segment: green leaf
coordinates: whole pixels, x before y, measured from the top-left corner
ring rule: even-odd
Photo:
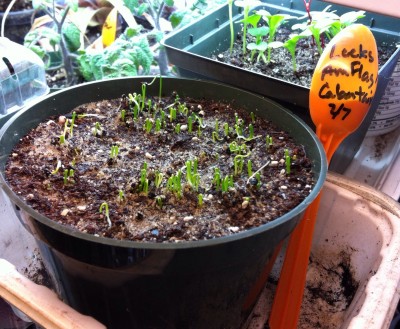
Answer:
[[[68,22],[67,22],[63,25],[62,30],[63,34],[68,48],[70,52],[74,52],[80,48],[80,39],[81,33],[79,29],[75,24]]]
[[[170,7],[174,6],[174,0],[166,0],[164,1],[165,5],[166,5]]]
[[[248,31],[248,33],[255,37],[261,37],[266,36],[269,32],[269,28],[265,26],[261,26],[261,27],[254,28],[250,28]]]

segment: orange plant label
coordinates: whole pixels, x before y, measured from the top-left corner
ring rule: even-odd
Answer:
[[[325,132],[330,133],[324,128],[331,127],[331,133],[341,134],[349,134],[358,128],[368,111],[376,91],[378,76],[378,56],[375,38],[367,27],[361,24],[354,24],[344,29],[333,38],[325,49],[318,63],[313,75],[310,91],[310,106],[311,116],[316,125],[323,125]]]

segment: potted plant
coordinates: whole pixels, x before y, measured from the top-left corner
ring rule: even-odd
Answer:
[[[0,134],[0,150],[5,155],[1,160],[1,187],[16,206],[16,212],[23,224],[36,238],[48,267],[59,285],[59,293],[71,306],[81,312],[92,316],[112,329],[126,326],[142,328],[153,327],[189,327],[193,328],[216,327],[237,328],[245,319],[260,292],[262,284],[267,279],[268,265],[281,242],[292,231],[305,208],[319,192],[325,178],[326,164],[324,152],[311,129],[300,120],[272,101],[232,87],[203,81],[172,78],[157,79],[142,77],[109,80],[84,84],[59,91],[20,112],[7,122]],[[215,168],[209,182],[218,190],[215,195],[205,198],[210,192],[201,184],[195,190],[197,171],[201,165],[192,161],[180,162],[175,154],[171,162],[178,161],[176,171],[183,166],[185,192],[181,190],[174,171],[165,173],[164,181],[153,167],[158,158],[184,147],[185,143],[198,141],[207,128],[210,146],[224,145],[225,131],[249,144],[256,143],[278,143],[280,139],[251,136],[250,122],[259,117],[272,121],[278,128],[288,131],[301,146],[296,152],[302,152],[303,145],[310,162],[315,184],[302,203],[271,222],[246,230],[230,225],[230,235],[202,240],[182,241],[176,236],[168,242],[157,242],[163,226],[156,226],[139,236],[148,237],[143,241],[129,241],[117,236],[107,237],[120,223],[114,205],[133,194],[141,197],[140,201],[124,204],[137,219],[146,219],[146,211],[141,216],[137,210],[149,201],[154,209],[162,209],[161,213],[169,213],[168,195],[173,195],[185,211],[195,204],[195,212],[210,208],[211,200],[223,196],[225,187],[230,191],[223,200],[229,204],[234,190],[229,177],[224,188]],[[93,202],[96,219],[93,225],[105,228],[103,232],[86,227],[87,233],[50,219],[35,209],[35,197],[27,196],[28,200],[13,191],[5,178],[6,164],[19,140],[33,128],[51,116],[61,124],[60,135],[54,135],[51,139],[58,149],[75,148],[71,135],[78,136],[79,120],[95,119],[87,136],[94,141],[115,136],[103,123],[96,123],[103,115],[99,112],[101,105],[115,104],[120,114],[110,120],[145,137],[136,147],[123,150],[124,146],[116,143],[105,153],[107,166],[104,170],[95,169],[96,175],[111,168],[117,169],[125,162],[123,156],[136,159],[129,168],[136,167],[138,175],[132,174],[128,190],[116,190],[111,202]],[[213,110],[223,101],[225,106],[221,113],[228,111],[226,104],[246,109],[246,127],[242,130],[240,118],[232,113],[230,118],[239,122],[226,127],[221,120],[219,127],[201,119],[203,109],[206,115],[208,110],[195,106],[197,115],[187,117],[187,125],[174,121],[174,107],[182,109],[177,115],[180,121],[192,107],[179,107],[178,103],[187,96],[199,99],[210,99]],[[150,105],[162,96],[174,94],[172,104],[164,115],[168,119],[167,126],[174,124],[174,129],[166,135],[156,131],[158,116],[137,125],[134,116],[137,110],[121,115],[127,101],[132,98],[133,109],[144,106],[139,95],[154,96]],[[48,179],[57,179],[63,192],[68,185],[74,191],[74,182],[79,181],[79,159],[71,160],[75,163],[70,166],[56,161]],[[227,160],[229,171],[243,169],[245,173],[235,176],[234,182],[247,181],[257,189],[258,181],[257,166],[235,164]],[[175,141],[155,155],[140,150],[152,138]],[[203,148],[199,150],[204,159],[226,159],[227,154],[236,154],[237,149],[228,147],[212,153]],[[273,160],[279,171],[277,175],[286,175],[291,166],[285,150],[280,149],[286,160]],[[171,224],[186,227],[182,232],[190,231],[185,222],[193,221],[195,216],[176,217],[170,213]],[[166,199],[157,199],[157,176],[162,181],[161,185],[172,192],[165,191]],[[89,101],[94,113],[77,110]],[[242,198],[240,205],[245,210],[253,198]],[[189,133],[190,117],[194,118],[196,129]],[[233,157],[238,161],[247,158],[247,151]],[[69,211],[52,209],[51,213],[68,215]],[[180,193],[196,196],[185,200],[178,198]],[[281,196],[289,192],[287,187],[279,192]],[[83,212],[92,202],[79,207]],[[78,112],[69,116],[74,107]],[[287,175],[287,185],[292,180]],[[58,124],[50,120],[48,125]],[[180,227],[174,227],[177,235]],[[188,149],[195,151],[195,145]],[[301,183],[295,179],[296,186]]]
[[[270,76],[241,67],[243,61],[234,65],[218,58],[219,54],[230,50],[233,29],[233,36],[239,35],[240,42],[244,40],[242,29],[246,20],[244,16],[247,9],[249,15],[253,13],[251,7],[245,8],[233,5],[231,15],[229,8],[230,4],[226,4],[191,24],[177,31],[173,32],[163,40],[169,61],[176,66],[179,75],[187,77],[201,77],[223,82],[275,99],[288,107],[312,126],[308,109],[309,86],[287,81],[281,77],[277,78]],[[368,115],[358,130],[346,139],[336,153],[331,163],[331,169],[340,172],[344,171],[355,155],[367,131],[376,109],[384,92],[388,81],[400,55],[400,50],[394,46],[398,40],[398,35],[394,32],[399,23],[396,19],[367,12],[359,22],[370,25],[379,47],[380,43],[393,46],[393,54],[386,63],[380,63],[378,90]],[[278,4],[263,3],[254,8],[265,10],[272,15],[287,15],[292,19],[286,19],[289,30],[291,25],[299,23],[296,17],[303,17],[301,22],[309,20],[303,1],[283,1]],[[352,8],[336,5],[329,8],[340,16],[352,10]],[[311,11],[316,11],[320,14],[325,12],[326,4],[312,3]],[[289,51],[285,49],[288,66],[292,65],[292,57]],[[262,59],[255,55],[252,61],[262,63],[259,65],[268,66]],[[318,59],[318,53],[316,49],[310,57],[317,63]],[[275,63],[274,70],[280,72],[282,68],[282,63]],[[265,53],[278,51],[277,49],[265,48]],[[248,50],[248,58],[252,58],[252,51]],[[314,42],[314,34],[310,44]],[[251,2],[238,2],[248,4]],[[325,41],[330,40],[325,37]]]
[[[0,7],[0,20],[2,35],[19,44],[23,44],[24,37],[30,29],[33,21],[36,15],[36,10],[33,9],[31,1],[25,0],[6,0],[1,2]]]

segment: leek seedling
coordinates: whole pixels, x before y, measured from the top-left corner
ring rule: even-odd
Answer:
[[[156,196],[155,198],[157,206],[161,209],[162,209],[163,205],[163,197],[161,196]]]
[[[119,190],[118,193],[118,200],[121,204],[124,200],[125,198],[124,192],[121,190]]]
[[[147,168],[148,166],[146,162],[144,162],[143,165],[143,167],[140,172],[140,177],[139,192],[142,192],[147,195],[148,193],[148,189],[149,185],[147,177]]]
[[[234,186],[233,176],[232,175],[228,175],[224,178],[222,179],[221,184],[221,191],[224,193],[228,192],[231,187],[233,188]]]
[[[145,132],[149,134],[150,133],[153,126],[153,120],[148,118],[145,119],[144,128]]]
[[[61,168],[62,164],[60,160],[58,160],[57,163],[56,168],[50,173],[54,175],[54,174],[58,173],[59,169]]]
[[[235,156],[234,159],[234,170],[235,176],[239,175],[242,171],[243,170],[244,158],[249,156],[250,154],[250,152],[244,155],[240,155],[240,154]]]
[[[71,138],[73,135],[73,129],[75,122],[76,117],[76,113],[77,112],[73,111],[71,121],[70,119],[70,124],[69,131]]]
[[[217,131],[213,131],[212,134],[212,139],[214,142],[218,141],[222,141],[223,139],[219,137],[219,135]]]
[[[105,216],[108,224],[110,228],[112,225],[109,214],[109,207],[107,202],[103,202],[100,206],[99,211],[101,213],[103,213],[103,208],[105,212]]]
[[[179,198],[181,198],[182,194],[182,190],[181,179],[182,174],[181,170],[178,170],[178,172],[170,177],[169,178],[167,184],[167,188],[171,191]]]
[[[289,174],[290,174],[291,168],[291,158],[289,154],[289,152],[286,148],[285,150],[285,154],[284,158],[285,157],[286,173]]]
[[[102,130],[101,126],[99,122],[96,122],[94,127],[92,129],[92,134],[95,136],[101,136],[102,134]]]
[[[200,181],[200,176],[198,173],[198,160],[197,158],[193,160],[194,161],[190,160],[186,161],[185,165],[186,167],[186,178],[190,186],[196,191],[198,190]]]
[[[65,143],[65,134],[64,133],[60,135],[59,138],[59,144],[61,145]]]
[[[254,137],[254,126],[251,124],[250,123],[248,128],[249,132],[249,135],[248,140],[253,139]]]
[[[271,147],[273,143],[272,137],[268,135],[266,137],[266,144],[267,148]]]
[[[160,118],[157,118],[156,120],[155,131],[158,132],[160,131],[162,126],[162,122]]]
[[[164,175],[159,171],[158,170],[155,174],[155,184],[156,188],[159,188],[161,186],[163,179]]]
[[[170,109],[170,122],[174,121],[175,119],[176,121],[176,108],[172,107]]]
[[[229,135],[230,127],[229,129],[229,124],[225,122],[223,126],[224,130],[224,135],[227,136]]]
[[[65,185],[70,181],[72,180],[73,182],[74,170],[72,169],[65,169],[63,175],[64,185]]]
[[[193,118],[192,116],[188,116],[188,120],[187,118],[188,124],[188,132],[191,133],[193,128]]]
[[[252,161],[249,159],[247,163],[247,169],[249,178],[250,177],[253,175],[252,166]]]
[[[123,109],[121,111],[121,121],[125,122],[126,111],[127,110]]]
[[[203,197],[204,199],[203,194],[199,193],[201,194],[198,194],[198,206],[201,207],[202,207],[203,203]]]
[[[175,130],[175,133],[179,134],[181,129],[181,125],[178,123],[177,123],[174,130]]]
[[[111,146],[110,155],[110,159],[114,159],[112,160],[116,159],[119,153],[119,147],[117,145],[113,145]]]
[[[218,189],[221,187],[221,174],[220,169],[216,167],[214,170],[213,181],[212,180],[213,184],[217,187],[215,188]]]

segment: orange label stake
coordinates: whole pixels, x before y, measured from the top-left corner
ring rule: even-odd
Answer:
[[[345,135],[353,132],[358,128],[368,111],[376,90],[378,78],[378,56],[376,42],[370,30],[362,24],[354,24],[344,29],[335,36],[324,51],[318,63],[313,76],[310,91],[310,109],[312,118],[317,127],[317,135],[322,126],[323,131],[319,134],[322,139],[327,138],[330,134]]]

